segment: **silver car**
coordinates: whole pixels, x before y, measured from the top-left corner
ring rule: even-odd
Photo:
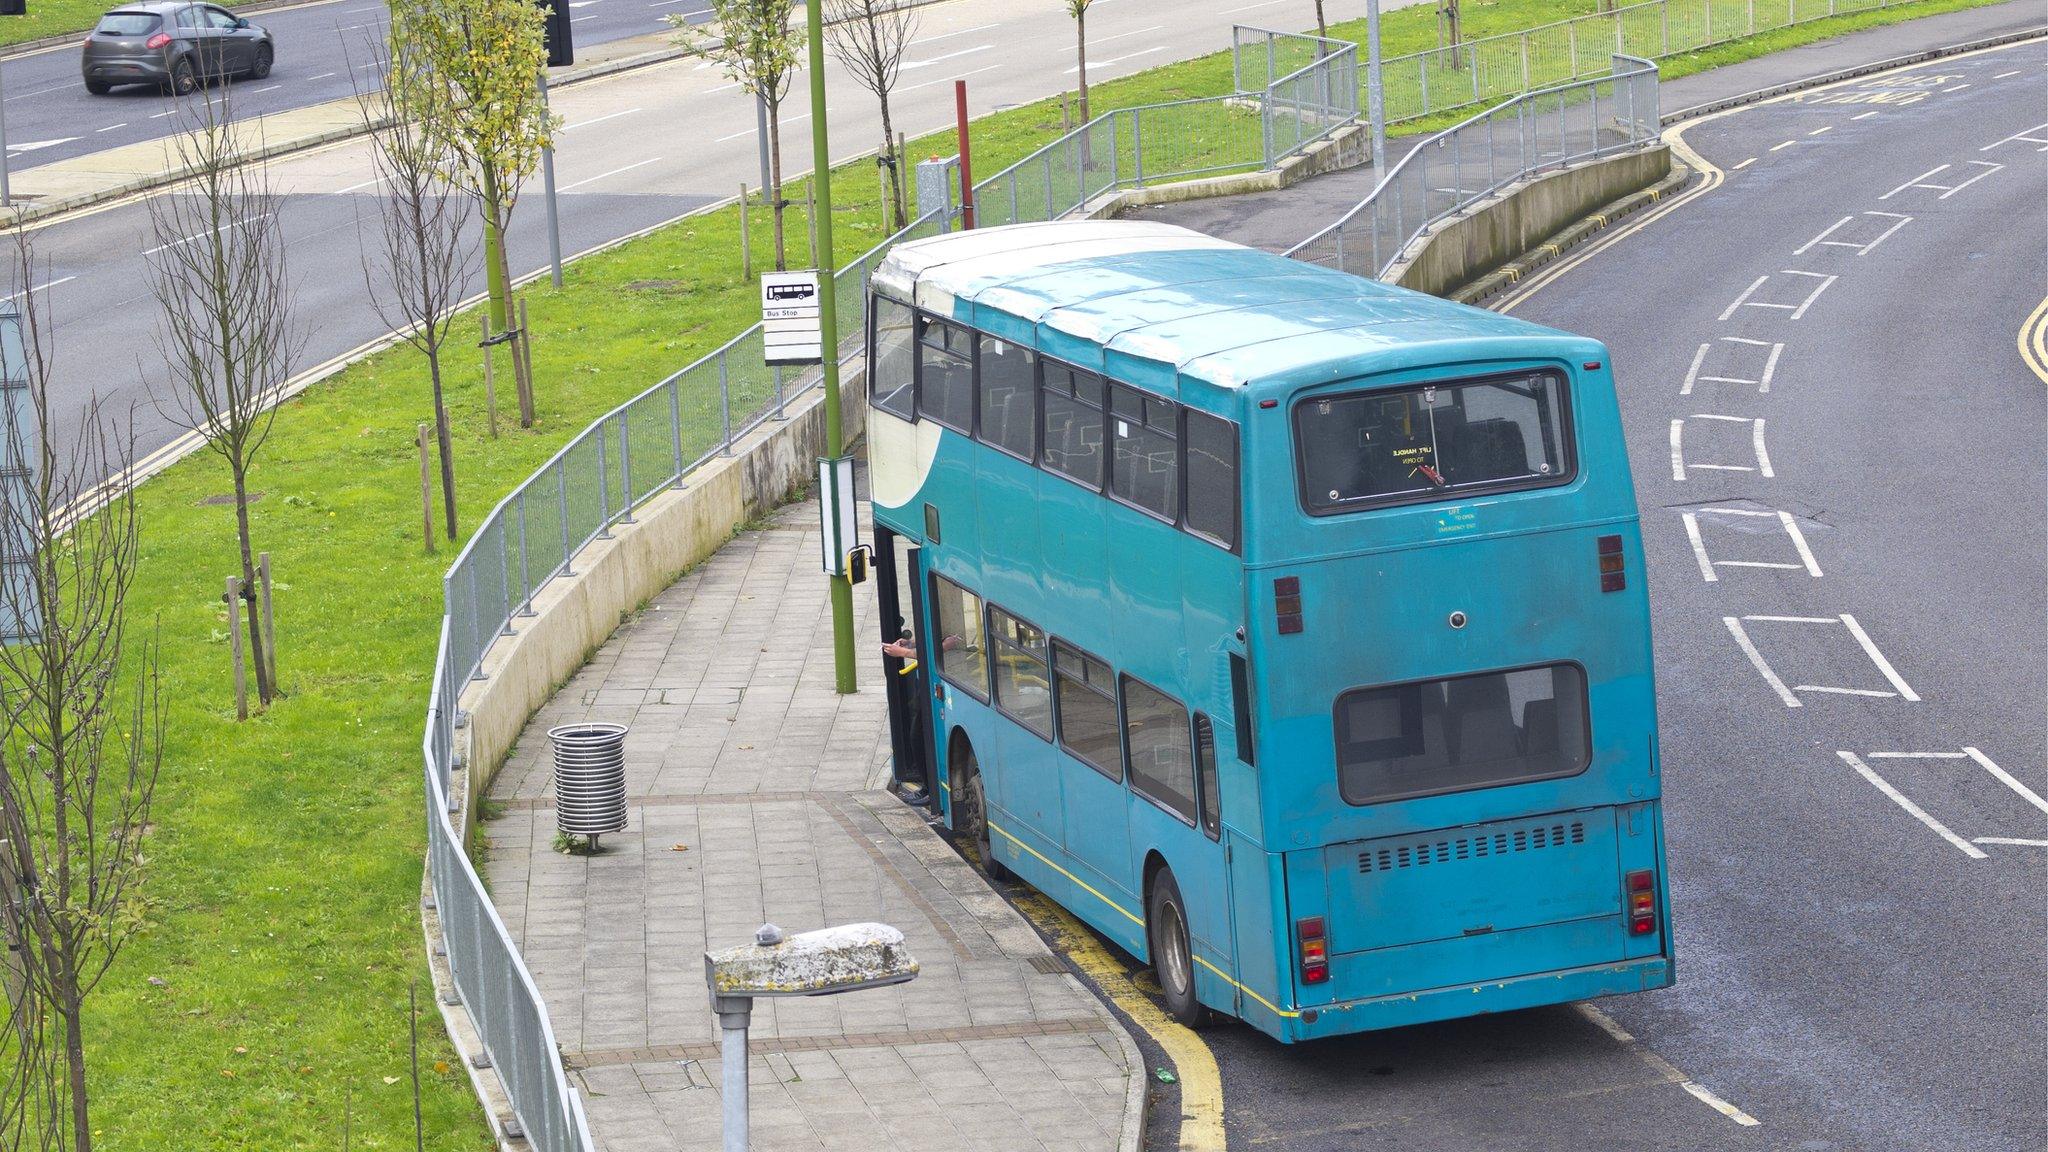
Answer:
[[[90,94],[103,95],[121,84],[149,84],[181,95],[213,80],[242,75],[259,79],[270,75],[276,51],[270,32],[215,5],[175,0],[126,6],[106,12],[84,43],[82,66],[84,85]]]

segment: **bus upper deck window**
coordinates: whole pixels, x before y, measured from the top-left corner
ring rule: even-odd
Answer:
[[[871,362],[874,368],[870,380],[875,407],[908,420],[915,418],[914,379],[916,356],[914,338],[913,314],[909,306],[877,294],[873,299],[872,328],[873,341]]]
[[[1539,486],[1566,480],[1571,472],[1563,379],[1553,372],[1317,397],[1296,405],[1295,422],[1303,500],[1309,511],[1320,514],[1481,490]]]

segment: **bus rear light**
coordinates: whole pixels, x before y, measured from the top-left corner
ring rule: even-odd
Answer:
[[[1277,631],[1281,634],[1296,634],[1303,631],[1302,604],[1299,577],[1278,577],[1273,582]]]
[[[1308,917],[1297,920],[1297,934],[1300,951],[1300,976],[1303,984],[1319,984],[1329,981],[1329,971],[1325,921],[1323,917]]]
[[[1628,872],[1625,877],[1625,893],[1628,907],[1629,929],[1631,935],[1649,935],[1655,931],[1657,916],[1656,898],[1653,873],[1650,869]]]
[[[1600,536],[1597,541],[1598,567],[1602,593],[1624,590],[1626,586],[1625,563],[1622,537],[1618,535]]]

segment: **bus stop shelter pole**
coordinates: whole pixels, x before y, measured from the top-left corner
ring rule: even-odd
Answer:
[[[812,181],[816,194],[814,219],[817,239],[820,327],[826,442],[824,456],[835,463],[846,458],[840,381],[831,190],[821,3],[806,5],[813,155]],[[852,612],[852,585],[845,575],[828,575],[834,642],[835,681],[837,692],[848,695],[857,691]],[[837,493],[820,492],[820,499],[831,499]],[[827,473],[838,475],[836,466]]]

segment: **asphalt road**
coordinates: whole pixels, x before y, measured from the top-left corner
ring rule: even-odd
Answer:
[[[2048,930],[2048,732],[2042,558],[2048,554],[2048,393],[2015,353],[2016,336],[2047,290],[2048,50],[2038,41],[1748,108],[1690,126],[1684,138],[1727,175],[1721,185],[1571,259],[1577,264],[1509,305],[1514,314],[1606,340],[1619,378],[1645,534],[1654,616],[1679,983],[1670,990],[1601,1002],[1607,1022],[1570,1008],[1543,1009],[1284,1049],[1239,1026],[1203,1034],[1220,1063],[1231,1146],[1313,1152],[1385,1147],[1496,1149],[2036,1150],[2048,1143],[2048,1016],[2039,989]],[[1189,207],[1219,234],[1274,241],[1331,217],[1280,196],[1259,210]],[[1744,1126],[1688,1092],[1685,1080],[1759,1122]],[[1740,77],[1731,92],[1790,76]]]
[[[9,162],[16,170],[169,134],[178,118],[171,101],[154,88],[129,86],[97,98],[86,93],[80,77],[80,48],[74,44],[5,59],[0,65],[0,90],[4,95]],[[249,19],[272,32],[278,52],[270,78],[230,82],[232,114],[238,118],[266,115],[346,97],[377,87],[372,59],[388,25],[388,4],[375,0],[327,0],[317,3],[253,13]],[[663,31],[667,14],[705,14],[709,0],[570,0],[574,40],[579,47]]]

